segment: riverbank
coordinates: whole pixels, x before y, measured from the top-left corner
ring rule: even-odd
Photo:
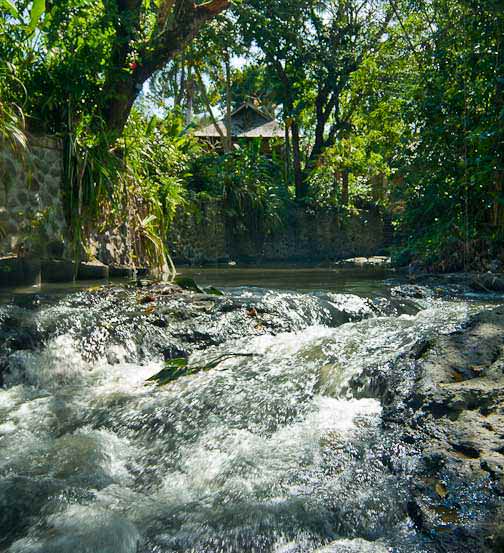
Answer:
[[[454,332],[419,342],[383,374],[370,368],[352,380],[351,387],[357,397],[377,397],[384,407],[383,422],[385,428],[402,434],[402,441],[411,445],[418,455],[419,461],[409,487],[408,514],[418,531],[425,535],[435,551],[463,552],[504,551],[504,308],[498,307],[483,311],[472,317]],[[385,460],[392,471],[402,470],[397,458],[389,457]]]

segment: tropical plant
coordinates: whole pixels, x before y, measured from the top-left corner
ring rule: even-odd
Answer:
[[[169,230],[179,205],[183,205],[185,192],[184,183],[189,176],[189,162],[192,157],[198,154],[200,146],[192,137],[184,132],[184,119],[176,113],[162,120],[154,116],[148,120],[141,113],[133,111],[124,134],[124,156],[126,163],[125,184],[128,191],[130,209],[138,215],[132,227],[137,229],[139,235],[147,239],[140,247],[158,268],[169,267],[171,273],[175,271],[166,247]]]
[[[230,153],[211,153],[199,159],[193,166],[193,175],[189,182],[190,188],[202,195],[208,194],[222,200],[228,221],[237,233],[253,232],[260,235],[268,234],[282,224],[289,197],[283,178],[282,160],[274,156],[268,156],[261,153],[261,139],[245,141]]]
[[[9,88],[16,86],[22,89],[26,93],[22,84],[16,76],[16,68],[11,62],[0,62],[0,141],[8,145],[11,149],[19,151],[27,149],[27,139],[25,131],[26,126],[24,113],[22,107],[18,104],[10,99]]]
[[[228,7],[228,0],[211,0],[200,4],[189,0],[116,0],[109,2],[83,2],[79,0],[62,0],[58,2],[32,1],[29,20],[24,22],[24,2],[3,1],[3,9],[11,15],[2,23],[8,40],[0,41],[0,53],[12,53],[13,46],[8,41],[21,34],[22,48],[16,47],[16,56],[23,62],[24,82],[30,90],[30,107],[40,124],[52,131],[64,131],[70,115],[78,120],[89,115],[93,130],[104,129],[112,141],[121,135],[133,105],[144,83],[158,70],[165,66],[194,36],[206,22]]]

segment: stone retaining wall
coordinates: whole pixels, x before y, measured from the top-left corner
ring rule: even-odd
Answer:
[[[377,255],[382,252],[386,244],[386,235],[382,216],[377,209],[360,210],[352,215],[339,213],[335,210],[327,209],[316,211],[300,207],[292,207],[289,213],[285,224],[271,235],[261,236],[256,233],[236,232],[226,220],[224,208],[218,200],[198,204],[192,209],[180,211],[173,224],[169,239],[169,246],[175,261],[179,263],[199,264],[231,260],[256,261],[311,261],[334,260],[348,257]]]
[[[62,241],[65,233],[66,224],[61,201],[60,186],[63,173],[61,142],[55,138],[31,136],[29,141],[30,145],[28,151],[15,151],[0,143],[0,255],[11,253],[20,248],[22,242],[31,242],[34,248],[45,247],[52,241]],[[33,244],[34,240],[41,243]]]
[[[237,232],[226,218],[222,202],[215,200],[205,200],[180,208],[173,224],[169,239],[169,247],[176,262],[194,264],[224,261],[232,259],[254,261],[306,261],[333,260],[346,257],[374,255],[382,251],[386,240],[382,218],[377,210],[361,210],[353,215],[343,215],[335,210],[310,211],[301,207],[291,207],[283,227],[266,236],[256,233]],[[28,251],[32,257],[47,258],[65,258],[66,224],[61,196],[63,169],[62,142],[56,138],[31,136],[28,152],[16,153],[0,143],[0,257]],[[145,260],[132,258],[134,240],[126,222],[121,225],[95,233],[91,241],[91,256],[108,265],[142,265]]]
[[[14,151],[5,144],[0,143],[0,257],[21,253],[40,258],[63,258],[68,257],[67,223],[64,215],[62,196],[63,162],[63,148],[62,141],[52,137],[30,135],[28,150]],[[109,228],[93,234],[90,241],[90,253],[92,257],[98,259],[108,265],[133,266],[131,237],[128,232],[127,225],[123,223],[116,228]]]
[[[169,234],[169,248],[172,255],[177,262],[188,263],[204,263],[222,260],[229,258],[226,222],[223,209],[220,201],[210,200],[181,208],[177,213]]]

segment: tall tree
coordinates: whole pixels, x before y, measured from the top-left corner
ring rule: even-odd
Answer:
[[[325,148],[330,146],[347,131],[352,107],[344,104],[343,97],[348,90],[351,76],[360,66],[368,52],[377,47],[385,33],[393,13],[387,0],[320,0],[316,1],[276,0],[272,2],[263,0],[250,0],[238,8],[239,22],[246,40],[257,47],[270,70],[271,78],[275,81],[278,101],[283,107],[284,120],[290,134],[296,193],[298,199],[305,197],[308,191],[306,177]],[[303,128],[314,134],[303,168],[302,133]]]
[[[158,2],[145,2],[145,0],[117,0],[107,5],[116,12],[115,25],[115,36],[112,47],[111,64],[106,77],[103,89],[105,100],[103,112],[108,128],[120,133],[124,127],[133,104],[144,83],[158,70],[168,63],[198,32],[205,22],[216,16],[229,6],[229,0],[211,0],[198,4],[190,0],[165,0]]]
[[[231,0],[210,0],[203,2],[188,0],[102,0],[98,2],[83,2],[79,0],[61,0],[57,2],[38,0],[27,3],[20,0],[0,5],[0,10],[6,10],[6,6],[15,6],[5,23],[8,35],[18,33],[19,22],[23,23],[22,28],[27,30],[27,41],[16,53],[25,83],[30,89],[28,101],[37,117],[48,125],[50,131],[62,130],[71,116],[65,113],[71,109],[73,118],[91,117],[95,122],[99,119],[112,140],[122,133],[134,102],[147,80],[177,55],[197,34],[206,23],[228,8]],[[12,50],[8,40],[0,40],[0,55],[7,55]],[[35,18],[41,22],[35,33],[31,21]],[[32,14],[31,19],[25,17],[27,4]]]
[[[421,0],[408,15],[422,21],[424,31],[411,35],[410,48],[414,50],[418,68],[415,83],[407,93],[404,116],[412,135],[402,153],[402,173],[405,183],[396,191],[405,206],[400,218],[402,233],[408,240],[408,248],[412,255],[422,259],[442,270],[469,268],[477,257],[494,256],[504,241],[504,193],[502,189],[503,176],[504,126],[503,92],[504,74],[504,14],[501,0],[440,0],[429,2]]]

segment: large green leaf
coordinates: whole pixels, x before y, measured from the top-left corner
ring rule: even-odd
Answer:
[[[20,16],[18,11],[13,1],[14,0],[0,0],[0,7],[2,7],[6,9],[12,16],[20,20]]]
[[[190,366],[187,358],[178,358],[169,360],[165,362],[165,367],[158,373],[147,379],[147,382],[154,382],[159,386],[163,386],[172,382],[183,376],[189,376],[202,371],[207,371],[216,368],[219,364],[228,359],[235,357],[252,357],[256,354],[247,353],[243,354],[233,353],[224,354],[210,360],[203,365]]]
[[[179,286],[183,289],[191,291],[200,293],[204,293],[204,290],[198,286],[194,279],[189,277],[177,276],[174,281],[175,284]]]
[[[29,28],[32,32],[35,30],[38,24],[41,17],[45,11],[46,7],[46,3],[45,0],[34,0],[32,6],[30,14],[30,19]]]

